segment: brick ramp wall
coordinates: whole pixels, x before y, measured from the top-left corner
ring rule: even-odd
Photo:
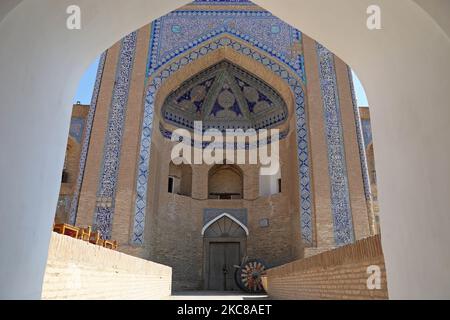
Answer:
[[[149,299],[161,299],[169,297],[171,293],[171,285],[172,269],[169,267],[90,244],[83,241],[53,233],[51,240],[43,287],[42,299]]]
[[[358,241],[354,244],[342,247],[304,259],[298,260],[288,264],[268,270],[265,281],[268,294],[273,299],[354,299],[388,299],[385,264],[381,244],[380,235]],[[366,285],[368,280],[367,267],[375,264],[381,268],[381,290],[369,290]]]

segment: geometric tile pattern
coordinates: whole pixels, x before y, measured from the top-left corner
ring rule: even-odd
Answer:
[[[147,76],[151,75],[167,62],[189,50],[221,34],[231,34],[238,38],[247,42],[287,65],[305,81],[304,64],[301,48],[301,32],[266,11],[262,10],[255,6],[255,10],[250,11],[238,10],[211,10],[205,11],[197,10],[174,11],[152,22],[152,36],[149,49],[150,55],[147,70]]]
[[[137,176],[136,197],[132,243],[136,245],[142,245],[144,241],[145,216],[147,205],[147,184],[149,177],[151,136],[153,128],[153,114],[155,95],[160,87],[173,73],[201,57],[221,48],[228,47],[239,53],[250,57],[279,76],[291,87],[296,99],[297,133],[299,155],[300,188],[302,232],[303,240],[308,246],[312,241],[312,213],[310,179],[310,168],[308,152],[308,139],[304,100],[305,98],[301,81],[304,77],[303,66],[299,67],[295,73],[291,65],[286,66],[276,54],[262,54],[260,46],[255,49],[254,42],[244,35],[237,37],[224,31],[219,33],[214,37],[209,37],[209,42],[197,40],[192,43],[196,44],[188,53],[180,52],[174,56],[149,79],[148,87],[145,101],[138,169]],[[149,67],[152,72],[156,71],[153,67]],[[236,38],[245,40],[238,42]],[[152,28],[155,32],[155,23]],[[152,52],[151,58],[155,56]],[[151,47],[156,45],[152,43]]]
[[[125,37],[122,42],[114,87],[111,104],[109,112],[109,117],[104,146],[103,159],[97,195],[97,203],[94,216],[94,228],[103,234],[104,239],[111,239],[112,223],[114,212],[114,199],[116,191],[118,172],[119,174],[120,153],[125,122],[130,82],[133,68],[137,37],[137,32],[133,32]]]
[[[91,134],[98,98],[99,93],[101,84],[102,77],[107,54],[106,51],[100,55],[99,64],[96,76],[89,112],[86,119],[85,129],[85,133],[84,138],[82,144],[82,148],[80,158],[78,174],[71,204],[69,218],[69,223],[75,226],[78,207],[79,196],[84,175]]]
[[[240,129],[247,130],[251,128],[256,130],[274,127],[284,122],[287,118],[288,112],[286,104],[279,94],[263,81],[234,64],[227,61],[222,61],[217,64],[204,70],[188,80],[179,88],[170,94],[164,102],[161,113],[166,121],[174,124],[179,127],[190,130],[194,129],[194,121],[202,121],[204,130],[214,128],[223,131],[227,129]]]
[[[328,150],[328,156],[331,197],[332,214],[334,227],[334,236],[336,245],[340,246],[354,242],[354,235],[347,172],[340,106],[337,83],[334,61],[334,55],[327,49],[317,42],[317,52],[319,64],[319,75],[323,102],[325,127]]]

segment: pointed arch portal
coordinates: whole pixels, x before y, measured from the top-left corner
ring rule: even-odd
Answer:
[[[449,91],[445,89],[450,87],[450,27],[448,23],[449,4],[445,1],[403,0],[376,0],[382,9],[382,30],[371,31],[366,28],[366,10],[375,0],[297,0],[253,0],[317,40],[344,59],[356,70],[365,86],[373,112],[373,125],[377,148],[383,247],[387,266],[390,298],[441,298],[450,296],[450,279],[448,275],[450,228],[449,210],[450,202],[447,192],[450,188],[450,126]],[[107,6],[99,1],[64,0],[60,1],[46,0],[36,1],[13,0],[0,3],[0,68],[2,104],[0,122],[1,157],[0,246],[2,255],[9,258],[0,260],[0,294],[3,298],[36,299],[40,298],[54,208],[56,204],[70,115],[69,105],[83,71],[94,58],[122,37],[145,24],[188,2],[183,0],[152,1],[144,0],[109,0]],[[73,4],[81,6],[85,17],[81,30],[71,31],[65,28],[66,8]],[[427,81],[417,81],[417,74]],[[33,250],[29,251],[28,243],[33,243]]]

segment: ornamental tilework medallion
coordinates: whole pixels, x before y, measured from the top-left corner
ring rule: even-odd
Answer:
[[[110,109],[105,141],[103,159],[97,196],[97,201],[94,218],[94,226],[96,230],[100,231],[105,239],[110,239],[112,228],[112,221],[114,213],[114,204],[120,160],[120,154],[128,100],[129,90],[133,67],[137,38],[137,32],[133,32],[123,39],[116,73],[116,77]]]
[[[167,32],[173,33],[171,28],[161,32],[161,22],[154,22],[152,26],[152,33],[148,73],[149,77],[144,109],[137,179],[133,235],[131,240],[134,245],[142,245],[144,241],[144,233],[151,152],[151,139],[153,128],[153,116],[155,96],[160,87],[172,74],[186,65],[216,50],[223,48],[230,48],[241,54],[252,58],[273,72],[282,79],[290,86],[295,97],[296,105],[298,156],[299,163],[300,185],[299,193],[301,206],[302,236],[304,243],[309,246],[312,242],[312,212],[311,197],[308,134],[305,111],[305,98],[301,82],[304,78],[303,56],[294,57],[289,62],[281,54],[271,49],[261,41],[241,33],[237,36],[235,31],[220,28],[218,32],[204,35],[197,39],[193,39],[180,50],[171,51],[170,46],[165,45],[165,50],[161,49],[161,40]],[[301,42],[301,34],[296,31],[286,33],[284,37],[290,37],[285,43],[291,43],[293,33],[298,41]],[[165,137],[169,138],[172,134],[160,126],[161,131]],[[161,55],[157,52],[171,52],[159,62]],[[179,13],[168,14],[169,18],[176,17]],[[186,25],[186,22],[176,23],[180,25]],[[234,12],[238,17],[240,12]],[[265,50],[268,54],[262,54]],[[281,36],[277,33],[276,38]],[[234,16],[229,12],[230,17]],[[276,21],[281,25],[280,20]]]
[[[329,174],[330,180],[332,213],[334,225],[335,244],[339,246],[348,244],[354,242],[354,235],[347,173],[341,116],[337,82],[334,63],[334,55],[327,49],[320,44],[317,44],[317,50],[319,65],[319,75],[323,101],[325,126],[328,149]]]
[[[223,61],[213,66],[208,68],[185,82],[182,86],[170,94],[166,99],[161,111],[165,121],[174,124],[179,127],[190,130],[194,130],[194,121],[202,121],[204,130],[214,128],[223,131],[230,129],[256,130],[274,127],[285,122],[288,116],[288,110],[286,104],[279,94],[264,82],[234,64],[227,61]]]
[[[100,87],[105,63],[107,54],[105,51],[100,57],[99,64],[96,76],[89,112],[86,118],[84,140],[83,138],[78,174],[74,191],[74,194],[71,202],[69,218],[69,223],[75,226],[78,207],[78,203],[82,184],[83,180],[89,146],[92,129]]]

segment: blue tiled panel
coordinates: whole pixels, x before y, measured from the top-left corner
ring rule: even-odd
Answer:
[[[300,51],[301,33],[297,30],[266,11],[257,10],[253,11],[209,11],[175,11],[154,21],[152,25],[152,40],[150,44],[150,57],[147,71],[149,76],[170,60],[197,46],[221,34],[231,34],[259,48],[287,65],[305,80],[304,72],[303,57]],[[277,32],[273,32],[276,28]]]
[[[334,56],[331,52],[321,45],[317,43],[317,51],[319,63],[319,74],[323,101],[325,126],[328,149],[329,172],[331,189],[331,201],[335,241],[336,245],[344,245],[354,242],[354,235],[347,174],[341,115],[340,106],[334,60]]]
[[[101,203],[97,203],[94,219],[94,228],[100,231],[104,238],[108,240],[111,236],[112,226],[112,221],[114,213],[114,200],[119,169],[120,156],[125,118],[128,100],[129,88],[133,67],[137,36],[137,32],[134,32],[123,39],[119,58],[119,62],[116,73],[116,77],[110,109],[109,118],[105,141],[102,167],[97,195],[97,199],[103,199],[107,205]]]

